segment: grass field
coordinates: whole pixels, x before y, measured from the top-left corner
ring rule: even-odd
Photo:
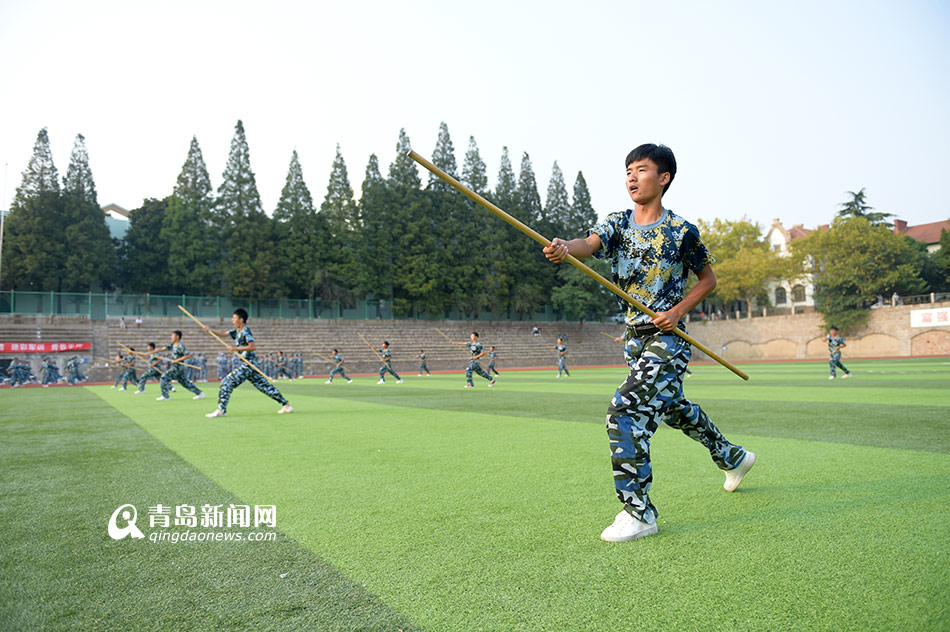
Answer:
[[[655,479],[651,496],[660,513],[658,535],[622,545],[601,542],[598,535],[621,507],[614,497],[604,422],[607,401],[625,374],[622,369],[581,369],[558,381],[553,370],[503,373],[493,389],[477,377],[476,389],[462,390],[462,375],[405,376],[405,384],[308,380],[279,384],[297,412],[278,416],[276,403],[244,385],[235,392],[227,419],[207,420],[218,385],[203,385],[210,398],[197,403],[180,388],[169,403],[155,403],[156,385],[143,397],[102,387],[0,390],[0,629],[232,629],[623,630],[950,630],[950,358],[888,361],[846,361],[855,379],[827,381],[827,365],[816,363],[748,364],[748,384],[718,366],[697,366],[685,389],[732,441],[757,452],[758,462],[737,493],[727,494],[706,450],[677,431],[662,427],[652,442]],[[138,508],[138,528],[151,537],[147,508],[156,505],[276,505],[278,538],[268,542],[164,542],[109,538],[106,525],[115,509],[126,502]]]

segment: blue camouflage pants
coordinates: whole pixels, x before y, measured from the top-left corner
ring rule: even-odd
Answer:
[[[431,375],[431,373],[427,366],[427,364],[424,360],[420,365],[419,370],[419,375],[422,375],[423,373],[424,372]]]
[[[401,379],[397,373],[392,369],[390,362],[386,362],[380,367],[379,374],[381,380],[384,380],[384,376],[386,372],[392,374],[397,380]]]
[[[625,344],[625,358],[630,368],[629,376],[618,388],[609,406],[606,420],[616,494],[632,516],[646,523],[654,523],[658,514],[648,495],[652,482],[652,469],[650,457],[650,440],[661,422],[678,429],[691,438],[703,444],[709,451],[713,461],[722,470],[737,468],[747,453],[742,447],[729,443],[701,408],[685,398],[683,391],[683,375],[691,355],[691,346],[679,337],[671,334],[629,338]]]
[[[162,375],[157,369],[153,368],[149,368],[143,373],[138,382],[138,386],[137,391],[144,392],[146,383],[149,378],[154,379],[161,380]]]
[[[197,387],[188,380],[183,369],[180,365],[172,365],[161,378],[160,385],[162,396],[167,398],[169,396],[171,380],[177,380],[182,386],[196,395],[202,393]]]
[[[495,375],[499,375],[499,373],[495,367],[495,362],[491,361],[488,365],[486,370],[490,375],[493,371]]]
[[[850,375],[850,371],[840,362],[841,354],[839,350],[838,352],[831,354],[829,362],[830,370],[830,377],[836,377],[836,368],[840,368],[845,374]]]
[[[473,372],[488,380],[492,380],[491,375],[484,370],[483,370],[478,361],[472,361],[467,369],[465,374],[468,385],[473,385],[472,376]]]
[[[266,378],[243,362],[240,366],[227,375],[221,382],[218,399],[218,407],[223,412],[227,412],[227,406],[233,390],[243,382],[248,381],[261,392],[282,404],[290,403],[282,395]]]
[[[564,356],[560,356],[558,362],[558,376],[561,376],[562,372],[568,376],[571,376],[566,366],[566,360]]]
[[[122,388],[125,389],[129,381],[131,381],[135,385],[138,379],[133,368],[128,369],[121,375],[122,379]]]
[[[348,376],[346,375],[342,366],[335,366],[331,371],[329,375],[329,381],[332,382],[334,375],[339,375],[343,378],[349,380]]]

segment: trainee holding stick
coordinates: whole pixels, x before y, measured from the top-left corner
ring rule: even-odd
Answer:
[[[495,382],[490,373],[486,372],[481,366],[479,360],[488,354],[479,341],[479,335],[476,331],[471,333],[469,343],[463,343],[454,341],[438,329],[436,330],[454,345],[465,346],[471,355],[470,363],[465,373],[466,379],[466,383],[465,388],[474,388],[472,374],[475,373],[489,381],[488,387],[494,386]]]
[[[247,326],[248,313],[242,308],[237,308],[232,315],[232,323],[234,329],[224,332],[217,332],[202,324],[202,330],[217,337],[229,336],[235,341],[234,345],[226,345],[229,351],[236,353],[245,362],[232,371],[222,380],[219,391],[217,410],[204,416],[211,418],[226,416],[228,403],[233,390],[246,380],[263,393],[283,405],[277,412],[280,414],[293,412],[293,408],[276,387],[262,374],[257,366],[256,344],[250,330]]]
[[[657,533],[657,510],[648,498],[652,477],[649,443],[661,420],[707,447],[716,466],[726,472],[725,490],[734,491],[755,462],[755,454],[728,442],[702,409],[685,398],[682,379],[692,350],[684,339],[671,334],[674,327],[685,328],[680,319],[715,288],[716,280],[711,265],[712,259],[695,226],[662,207],[662,197],[676,174],[676,161],[669,147],[648,144],[635,148],[626,158],[626,185],[635,209],[613,213],[591,229],[589,237],[567,241],[556,238],[542,250],[547,258],[557,264],[569,254],[581,259],[594,255],[610,262],[616,282],[655,313],[654,317],[625,305],[627,326],[625,356],[631,372],[612,398],[606,418],[616,494],[624,505],[614,522],[602,531],[601,538],[616,543]],[[689,271],[699,276],[696,285],[683,296]]]
[[[170,335],[172,344],[166,345],[165,350],[171,352],[172,356],[168,370],[161,376],[160,383],[161,395],[156,401],[169,401],[170,382],[175,379],[185,388],[195,394],[194,399],[203,399],[206,395],[192,383],[188,379],[181,365],[185,360],[191,357],[187,349],[181,342],[182,334],[181,330],[174,330]]]

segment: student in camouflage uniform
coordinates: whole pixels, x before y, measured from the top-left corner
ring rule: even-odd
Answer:
[[[483,370],[479,361],[487,353],[481,344],[478,340],[479,336],[477,332],[470,333],[470,341],[467,346],[471,354],[470,364],[466,370],[466,383],[465,388],[474,388],[472,377],[473,372],[489,381],[488,387],[492,387],[495,382],[491,375]]]
[[[134,349],[130,347],[130,353],[123,360],[120,366],[124,369],[120,376],[123,385],[118,390],[126,390],[128,382],[131,381],[134,385],[137,381],[135,366],[136,358],[134,354]]]
[[[122,379],[125,373],[125,367],[124,365],[125,357],[122,352],[118,352],[116,356],[113,361],[118,367],[118,371],[115,378],[114,383],[112,388],[118,388],[119,383]]]
[[[489,350],[487,355],[490,361],[486,369],[486,371],[490,374],[494,373],[495,375],[499,375],[499,373],[495,367],[495,363],[498,356],[494,346],[490,346]]]
[[[563,339],[559,337],[557,340],[557,345],[555,348],[558,353],[558,373],[556,377],[560,379],[562,372],[567,376],[571,376],[566,366],[566,358],[568,351]]]
[[[396,384],[401,384],[403,381],[393,369],[391,363],[392,356],[389,350],[389,345],[388,341],[384,341],[379,352],[382,364],[379,370],[380,379],[376,384],[384,384],[385,382],[384,376],[386,372],[391,373],[396,379]]]
[[[628,541],[657,533],[657,511],[648,495],[652,482],[650,439],[662,421],[706,446],[714,462],[726,475],[725,490],[734,491],[755,462],[755,454],[728,442],[702,409],[685,398],[683,391],[683,375],[691,354],[691,345],[669,332],[675,327],[685,328],[681,319],[716,287],[716,278],[711,266],[713,260],[702,241],[696,227],[663,207],[661,199],[676,173],[676,163],[671,151],[662,145],[641,145],[628,154],[626,185],[635,209],[612,213],[590,231],[588,237],[567,241],[555,238],[543,251],[548,259],[558,264],[569,254],[582,259],[594,255],[611,263],[614,282],[657,314],[653,319],[624,303],[627,324],[625,356],[631,372],[612,397],[606,419],[616,493],[624,508],[600,536],[610,542]],[[689,271],[697,275],[697,284],[683,297]]]
[[[57,366],[50,356],[46,356],[43,361],[42,366],[43,375],[42,386],[47,387],[51,384],[59,382],[61,378],[59,372],[59,370]]]
[[[341,354],[339,353],[337,349],[333,349],[331,359],[336,365],[332,369],[329,375],[329,377],[326,383],[331,385],[334,375],[338,374],[342,377],[347,380],[347,383],[352,383],[353,380],[348,377],[345,373],[343,366],[344,361]]]
[[[291,413],[293,409],[286,398],[264,377],[249,365],[259,366],[256,355],[256,344],[247,323],[248,313],[242,308],[237,308],[232,315],[233,329],[226,332],[213,332],[220,336],[229,336],[235,341],[235,345],[228,345],[228,351],[240,353],[247,363],[242,362],[240,366],[227,375],[221,383],[219,392],[217,409],[211,413],[204,415],[210,418],[226,416],[228,403],[233,390],[243,382],[248,381],[261,392],[283,405],[278,414]],[[203,330],[207,332],[214,331],[203,325]]]
[[[160,381],[162,377],[162,373],[158,370],[161,363],[161,358],[156,352],[156,347],[155,343],[151,342],[147,344],[149,355],[146,361],[146,369],[141,376],[139,380],[137,389],[134,394],[144,393],[146,384],[148,379],[155,379]]]
[[[431,373],[427,366],[426,357],[428,356],[424,350],[420,350],[418,357],[421,363],[419,369],[419,376],[423,376],[423,371],[427,375],[431,375]]]
[[[283,355],[282,351],[279,351],[277,355],[276,364],[276,373],[275,377],[279,379],[280,375],[284,375],[294,382],[294,376],[290,369],[292,366],[292,359]]]
[[[80,363],[78,356],[73,356],[67,361],[66,367],[70,375],[69,383],[74,384],[87,380],[87,378],[81,371],[79,367]]]
[[[185,388],[195,394],[194,399],[205,399],[205,394],[188,380],[181,364],[192,356],[181,342],[182,332],[176,329],[170,335],[172,344],[166,345],[165,350],[171,352],[172,356],[168,369],[160,379],[161,396],[156,401],[168,401],[171,381],[176,380]]]
[[[841,354],[841,349],[846,346],[845,340],[839,335],[837,327],[832,325],[826,338],[830,356],[829,362],[830,372],[829,380],[836,379],[836,368],[840,368],[844,373],[841,379],[846,379],[851,377],[851,372],[840,362]]]

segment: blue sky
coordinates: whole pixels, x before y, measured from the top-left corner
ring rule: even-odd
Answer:
[[[602,215],[628,206],[622,158],[641,142],[664,142],[676,152],[680,170],[664,202],[689,220],[750,218],[768,228],[773,218],[810,227],[829,222],[848,191],[866,187],[869,204],[915,224],[950,219],[950,200],[940,186],[950,172],[950,2],[915,2],[510,2],[449,3],[430,1],[329,3],[171,2],[156,4],[95,0],[86,3],[7,0],[0,5],[0,58],[3,62],[0,108],[0,166],[6,166],[5,205],[11,202],[39,128],[48,127],[57,167],[64,174],[76,132],[86,137],[100,201],[134,209],[145,198],[169,195],[193,134],[199,139],[215,188],[220,183],[235,122],[243,118],[264,207],[270,214],[278,201],[292,151],[296,148],[315,201],[324,196],[336,145],[340,145],[357,193],[369,155],[376,153],[385,172],[393,158],[399,130],[405,128],[417,152],[431,156],[440,122],[447,122],[460,165],[470,136],[475,136],[493,186],[503,145],[508,147],[516,167],[528,151],[544,198],[553,162],[557,160],[571,187],[579,169],[585,174],[596,210]]]

